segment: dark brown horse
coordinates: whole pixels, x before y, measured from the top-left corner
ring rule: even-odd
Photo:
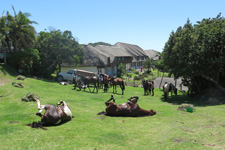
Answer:
[[[89,76],[91,77],[87,76],[86,77],[80,76],[82,81],[83,81],[83,84],[87,86],[90,92],[90,87],[91,83],[94,87],[93,92],[95,91],[96,88],[96,93],[98,93],[98,81],[97,77],[93,76]]]
[[[31,127],[35,128],[46,126],[56,125],[59,124],[64,123],[71,120],[73,118],[72,113],[65,101],[61,101],[57,103],[57,107],[54,105],[49,104],[45,105],[41,105],[39,99],[35,99],[37,102],[38,107],[39,111],[39,112],[36,113],[36,115],[41,117],[41,122],[37,123],[38,122],[33,122],[33,124],[29,126],[33,126]],[[41,113],[44,109],[45,111],[44,115],[41,114]]]
[[[154,82],[152,81],[153,82],[146,80],[142,80],[142,84],[144,89],[144,95],[151,95],[151,93],[153,97],[154,95]]]
[[[105,102],[106,106],[106,112],[103,112],[99,113],[99,115],[104,114],[110,116],[127,116],[131,117],[146,116],[151,116],[156,114],[156,112],[151,109],[150,111],[140,108],[138,104],[137,105],[137,101],[139,97],[136,96],[128,98],[129,102],[118,105],[115,104],[115,100],[112,94],[111,97],[108,101]],[[112,100],[113,100],[113,102],[109,102]]]
[[[117,91],[116,87],[118,86],[116,85],[119,85],[122,91],[122,96],[124,94],[125,86],[123,79],[119,78],[110,77],[109,80],[111,83],[113,87],[113,93],[116,93]]]

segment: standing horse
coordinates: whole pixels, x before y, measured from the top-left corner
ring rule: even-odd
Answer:
[[[174,91],[175,95],[177,95],[177,89],[171,82],[170,84],[166,83],[163,85],[164,97],[165,102],[167,99],[168,101],[169,92],[171,92],[171,98],[172,96]]]
[[[57,107],[54,105],[49,104],[45,105],[41,105],[39,99],[35,99],[37,102],[38,107],[39,111],[39,112],[36,113],[36,115],[41,117],[41,122],[37,123],[38,122],[33,122],[33,124],[29,126],[33,126],[31,127],[36,128],[46,126],[56,125],[62,123],[64,123],[71,120],[73,118],[72,113],[65,101],[61,101],[57,103]],[[41,114],[41,113],[44,109],[45,111],[44,115]]]
[[[119,78],[110,77],[110,80],[109,80],[111,83],[113,87],[113,94],[114,92],[114,88],[115,90],[115,94],[117,91],[116,89],[117,85],[119,85],[122,91],[122,96],[124,94],[125,86],[123,79]]]
[[[97,77],[93,76],[92,77],[86,76],[87,77],[80,76],[82,81],[83,81],[84,85],[88,85],[87,86],[90,92],[90,84],[94,84],[92,85],[94,86],[93,93],[96,88],[96,93],[98,93],[98,81]]]
[[[128,98],[129,102],[125,103],[123,103],[117,106],[115,103],[115,100],[112,94],[111,97],[108,101],[105,102],[106,106],[106,112],[101,112],[97,114],[99,115],[104,114],[110,116],[127,116],[131,117],[146,116],[151,116],[156,114],[156,112],[151,109],[150,111],[140,108],[138,104],[137,103],[139,97],[136,96]],[[109,102],[112,100],[113,100],[113,102]]]
[[[144,89],[144,95],[149,95],[147,94],[151,95],[151,92],[153,97],[154,95],[154,82],[153,81],[151,82],[147,80],[142,80],[142,85]]]
[[[81,91],[82,85],[81,79],[80,81],[78,78],[78,77],[74,77],[73,80],[74,86],[74,90],[75,90],[77,86]]]

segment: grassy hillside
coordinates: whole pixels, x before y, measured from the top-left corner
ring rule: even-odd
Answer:
[[[117,104],[127,102],[127,99],[132,96],[139,96],[138,106],[148,110],[151,109],[157,111],[157,115],[150,117],[118,117],[98,116],[97,113],[106,109],[104,102],[109,99],[112,92],[112,88],[105,94],[101,89],[98,94],[82,91],[72,90],[72,85],[63,86],[55,82],[39,79],[27,78],[23,81],[19,81],[24,85],[24,88],[17,88],[12,86],[11,82],[18,82],[15,78],[16,76],[12,70],[0,66],[0,112],[0,144],[1,150],[18,149],[79,149],[102,150],[106,149],[110,150],[121,149],[191,149],[225,149],[225,122],[224,118],[225,110],[225,105],[209,106],[201,105],[194,103],[196,107],[196,112],[190,113],[176,110],[181,103],[190,103],[194,100],[188,98],[180,92],[178,96],[171,97],[167,103],[162,100],[162,91],[159,89],[155,89],[155,96],[144,96],[143,88],[126,87],[124,96],[120,95],[121,91],[118,87],[118,94],[114,94]],[[65,100],[69,106],[75,118],[71,121],[62,125],[58,126],[47,127],[48,130],[36,129],[31,128],[25,125],[34,121],[39,121],[40,117],[36,116],[37,106],[36,102],[25,102],[20,100],[28,92],[34,92],[40,96],[41,104],[55,104],[60,100]]]

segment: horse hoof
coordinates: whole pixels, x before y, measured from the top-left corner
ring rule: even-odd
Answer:
[[[40,112],[37,112],[36,115],[38,116],[42,116]]]

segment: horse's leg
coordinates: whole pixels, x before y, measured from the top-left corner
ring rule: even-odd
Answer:
[[[164,91],[164,99],[166,102],[167,98],[167,92]]]
[[[96,93],[98,93],[98,87],[96,85]]]
[[[87,86],[89,90],[89,92],[91,92],[89,84]]]
[[[122,86],[121,84],[120,87],[122,91],[122,96],[124,93]]]
[[[129,103],[137,103],[137,102],[139,98],[138,96],[132,96],[134,97],[130,97],[128,100],[130,101],[127,103],[131,104]],[[130,100],[134,98],[135,98],[134,100]]]
[[[39,111],[35,114],[41,117],[42,116],[41,112],[44,110],[45,106],[46,105],[42,105],[41,106],[40,101],[39,99],[34,99],[37,101],[38,109]]]
[[[62,104],[63,104],[64,107],[64,103],[63,102],[65,101],[59,100],[61,101],[57,103],[57,107]]]
[[[154,88],[152,88],[152,96],[154,96]]]
[[[112,94],[111,97],[111,98],[105,102],[106,106],[108,106],[107,103],[111,101],[112,99],[115,104],[115,100]]]

